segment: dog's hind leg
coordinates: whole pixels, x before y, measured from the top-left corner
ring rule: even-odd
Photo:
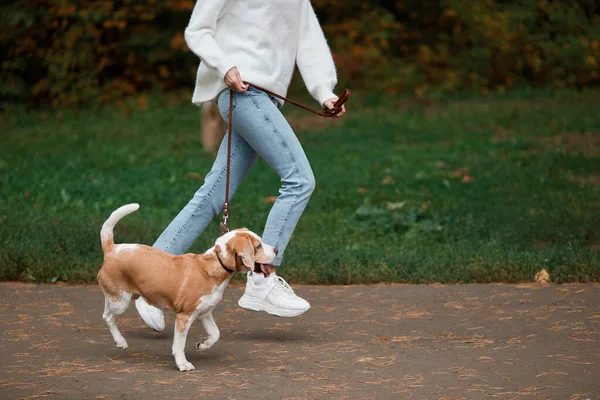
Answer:
[[[185,356],[185,346],[188,332],[191,325],[197,316],[196,313],[189,314],[185,313],[177,313],[176,318],[174,332],[174,337],[172,349],[172,353],[175,358],[176,364],[180,371],[191,371],[196,369],[190,362],[188,362]]]
[[[214,345],[220,338],[220,332],[215,322],[211,311],[200,317],[204,328],[206,330],[208,337],[204,342],[199,342],[195,344],[195,349],[199,351],[203,351],[208,349]]]
[[[117,326],[116,321],[116,317],[124,313],[129,306],[133,295],[123,292],[116,298],[114,298],[105,294],[105,309],[103,314],[103,318],[107,324],[109,328],[117,347],[124,349],[128,347],[127,341],[125,340]]]

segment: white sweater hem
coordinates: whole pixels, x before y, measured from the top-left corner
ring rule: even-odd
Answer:
[[[197,84],[192,99],[192,103],[198,106],[205,102],[215,102],[218,96],[227,86],[224,81],[219,81],[217,85],[203,85]],[[285,97],[287,94],[287,86],[277,81],[274,81],[268,77],[264,77],[259,74],[248,72],[239,72],[243,80],[252,83],[270,90],[275,93]],[[282,99],[275,98],[282,107],[285,102]]]

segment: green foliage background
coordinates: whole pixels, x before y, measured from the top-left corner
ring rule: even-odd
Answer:
[[[600,0],[404,0],[398,1],[312,0],[334,54],[342,87],[357,89],[348,117],[322,131],[315,119],[305,119],[297,130],[320,183],[286,253],[285,276],[293,282],[322,283],[528,281],[543,267],[555,282],[599,281],[600,277],[599,195],[600,143],[598,139],[600,66]],[[0,117],[7,134],[0,135],[0,250],[0,280],[93,282],[102,257],[97,230],[110,211],[126,202],[140,202],[144,208],[118,225],[118,240],[151,244],[199,185],[214,156],[201,151],[197,108],[180,102],[191,94],[198,59],[186,46],[183,33],[194,5],[193,0],[3,0],[0,4],[0,102],[9,103]],[[277,194],[279,179],[261,162],[239,191],[234,207],[244,225],[260,233],[271,205],[264,197]],[[217,221],[190,251],[205,251],[218,231]],[[20,103],[33,107],[50,105],[57,110],[24,110]],[[464,96],[459,91],[487,96]]]
[[[280,273],[291,282],[343,284],[387,282],[528,282],[544,267],[554,283],[600,281],[600,134],[599,92],[565,90],[490,94],[487,100],[445,100],[427,105],[384,97],[369,100],[357,92],[351,101],[352,111],[338,121],[324,120],[287,105],[283,108],[308,155],[318,184],[288,246]],[[3,120],[11,134],[0,137],[0,188],[0,280],[93,282],[103,260],[98,231],[112,211],[125,203],[140,202],[141,210],[123,219],[116,228],[116,242],[152,244],[201,184],[215,157],[202,151],[197,108],[188,103],[172,105],[162,96],[149,99],[148,110],[134,110],[126,115],[114,107],[102,107],[97,110],[59,110],[51,112],[12,112]],[[281,183],[277,174],[261,159],[243,182],[231,204],[230,227],[246,226],[260,235]],[[189,250],[200,254],[212,246],[220,231],[217,217]]]
[[[548,0],[404,0],[400,1],[312,0],[333,50],[341,79],[355,88],[363,87],[392,93],[407,92],[420,97],[461,90],[502,91],[520,84],[560,87],[598,86],[600,79],[600,2],[593,0],[558,1]],[[110,102],[128,96],[138,96],[144,89],[191,87],[198,60],[187,48],[182,35],[194,5],[192,0],[157,1],[121,0],[21,0],[0,4],[0,53],[1,63],[0,98],[54,106],[95,102]]]

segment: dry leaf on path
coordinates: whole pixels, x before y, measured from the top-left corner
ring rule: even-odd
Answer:
[[[550,281],[550,277],[548,272],[544,269],[542,269],[542,270],[537,273],[536,273],[534,278],[536,282],[542,284],[549,283]]]

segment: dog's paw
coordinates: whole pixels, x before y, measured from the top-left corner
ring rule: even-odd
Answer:
[[[191,371],[195,370],[195,367],[190,362],[186,361],[185,362],[179,363],[178,366],[179,370],[183,372]]]
[[[212,347],[212,343],[210,343],[207,341],[203,342],[200,342],[196,343],[194,347],[196,351],[204,351]]]
[[[128,344],[126,340],[123,338],[119,340],[116,340],[115,343],[118,348],[124,349],[126,349],[128,348]]]

